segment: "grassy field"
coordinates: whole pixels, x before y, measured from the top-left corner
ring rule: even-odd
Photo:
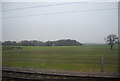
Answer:
[[[118,64],[118,51],[117,46],[112,50],[110,50],[110,47],[106,46],[42,46],[44,47],[36,46],[24,46],[23,49],[4,50],[3,51],[3,66],[9,66],[22,67],[39,68],[44,69],[61,70],[72,71],[89,72],[100,72],[100,59],[102,55],[104,58],[104,68],[105,72],[117,72],[118,67],[117,62]]]

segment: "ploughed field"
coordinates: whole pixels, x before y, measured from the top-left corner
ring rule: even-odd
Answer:
[[[3,66],[23,67],[34,68],[45,69],[54,70],[71,71],[89,72],[100,72],[100,71],[101,65],[100,67],[101,61],[101,56],[105,57],[104,58],[104,71],[107,72],[117,72],[118,66],[118,47],[116,46],[114,46],[113,51],[112,49],[111,51],[109,46],[101,45],[97,45],[99,46],[17,46],[17,48],[9,49],[10,50],[5,49],[5,51],[3,48],[2,55],[2,60]]]

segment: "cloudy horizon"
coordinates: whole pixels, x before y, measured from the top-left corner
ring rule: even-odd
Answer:
[[[114,34],[118,35],[118,3],[116,2],[102,2],[104,3],[96,2],[82,2],[84,3],[79,2],[73,3],[68,2],[63,3],[57,2],[3,2],[2,5],[3,12],[2,29],[2,39],[3,41],[8,40],[14,40],[18,41],[23,40],[31,40],[50,41],[62,39],[71,39],[76,40],[82,43],[105,43],[105,42],[104,38],[108,36],[110,34]]]

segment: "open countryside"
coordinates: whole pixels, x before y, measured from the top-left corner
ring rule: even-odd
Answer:
[[[119,57],[118,52],[119,51],[118,47],[120,44],[120,37],[118,33],[118,14],[120,5],[119,2],[115,2],[112,0],[114,2],[103,2],[105,1],[97,2],[92,2],[87,1],[79,2],[74,1],[62,2],[1,2],[0,7],[3,15],[1,15],[2,19],[1,21],[2,27],[1,26],[2,35],[2,39],[0,40],[0,44],[2,47],[0,50],[2,53],[2,80],[5,81],[48,81],[52,79],[52,81],[57,81],[62,78],[62,81],[71,79],[74,81],[120,81]]]
[[[117,72],[118,70],[118,47],[116,46],[115,45],[113,50],[110,50],[110,47],[106,45],[87,46],[82,45],[84,46],[18,46],[23,48],[21,49],[3,50],[3,66],[23,67],[32,68],[46,69],[55,70],[72,71],[89,72],[100,72],[101,64],[101,56],[105,57],[104,58],[104,71],[107,72]]]

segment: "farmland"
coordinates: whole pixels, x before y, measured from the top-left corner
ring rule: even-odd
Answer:
[[[19,49],[5,50],[1,51],[4,53],[2,54],[3,60],[3,66],[7,66],[22,67],[34,68],[47,69],[55,70],[72,71],[89,72],[100,72],[100,65],[101,61],[100,60],[102,55],[104,58],[104,68],[105,72],[117,72],[118,67],[117,62],[118,64],[118,50],[116,45],[113,50],[110,50],[109,46],[101,45],[97,45],[99,46],[20,46],[24,49]]]

